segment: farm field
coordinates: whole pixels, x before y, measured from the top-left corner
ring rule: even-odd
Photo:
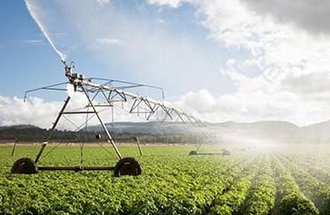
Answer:
[[[149,146],[142,147],[144,155],[140,156],[135,146],[119,146],[125,156],[135,157],[141,164],[143,168],[143,174],[136,177],[128,176],[116,177],[109,171],[86,171],[80,172],[58,171],[48,172],[44,171],[33,175],[15,175],[10,173],[10,169],[14,161],[22,157],[29,157],[34,158],[39,148],[38,146],[18,146],[15,155],[11,157],[11,146],[0,146],[0,214],[330,214],[330,147],[324,146],[284,146],[256,148],[252,147],[227,147],[232,152],[230,156],[195,155],[189,156],[189,152],[196,148],[191,145],[179,146],[165,145]],[[77,165],[80,161],[80,149],[76,146],[64,146],[58,148],[41,160],[39,165]],[[108,152],[99,147],[93,146],[86,146],[84,150],[84,165],[108,165],[113,166],[117,161],[111,147]],[[206,152],[218,152],[221,148],[206,146],[200,149]],[[52,147],[45,149],[51,151]]]

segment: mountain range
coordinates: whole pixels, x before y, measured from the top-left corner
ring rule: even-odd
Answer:
[[[300,127],[292,123],[281,121],[260,121],[256,122],[246,123],[234,122],[212,123],[207,123],[203,126],[196,126],[179,123],[141,122],[137,123],[129,122],[121,123],[107,124],[108,129],[112,132],[116,133],[145,134],[155,135],[170,134],[201,134],[214,140],[229,143],[258,143],[263,144],[264,142],[271,143],[311,143],[315,144],[322,143],[330,143],[330,121],[327,121],[302,127]],[[102,130],[101,126],[91,126],[86,129],[90,131],[98,132]]]
[[[288,143],[292,144],[299,143],[308,143],[317,144],[330,143],[330,121],[327,121],[302,127],[300,127],[292,123],[281,121],[257,121],[259,122],[244,123],[234,122],[212,123],[206,123],[202,126],[197,126],[180,123],[160,122],[124,122],[110,123],[106,125],[110,132],[116,134],[156,135],[179,134],[189,135],[198,134],[202,135],[212,141],[218,141],[235,144],[236,143],[252,143],[256,144],[275,143]],[[39,129],[43,137],[46,130],[34,126],[26,125],[21,125],[17,126],[12,126],[0,127],[0,141],[3,136],[4,131],[7,135],[9,129],[14,134],[18,134],[20,131],[29,132],[29,129],[35,133]],[[84,131],[95,133],[102,132],[102,127],[98,125],[86,127]]]

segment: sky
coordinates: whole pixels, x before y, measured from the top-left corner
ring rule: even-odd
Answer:
[[[26,102],[22,101],[25,90],[60,82],[66,81],[61,60],[74,61],[78,71],[88,77],[94,76],[144,83],[164,87],[166,99],[177,107],[206,121],[213,122],[235,121],[242,122],[250,122],[262,120],[278,120],[291,122],[301,126],[312,124],[330,119],[330,75],[329,71],[330,43],[329,18],[330,2],[322,0],[313,3],[309,0],[290,1],[278,0],[94,0],[87,1],[67,0],[2,0],[0,10],[0,126],[19,124],[31,124],[48,128],[60,107],[67,95],[41,92],[30,96]],[[123,121],[131,119],[120,116]]]

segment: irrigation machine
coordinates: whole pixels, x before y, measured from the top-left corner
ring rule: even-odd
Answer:
[[[226,156],[230,156],[231,154],[231,153],[228,149],[224,148],[223,148],[219,151],[217,151],[207,152],[199,149],[203,148],[201,147],[207,144],[202,140],[200,139],[196,145],[196,149],[190,151],[188,155],[215,155]],[[213,134],[218,133],[215,131],[212,132],[212,130],[211,126],[208,126],[206,131],[203,132],[207,138],[208,137],[212,143],[214,139],[215,140],[218,142],[223,143],[223,142],[219,136]],[[204,125],[203,127],[205,127]]]
[[[11,168],[11,172],[17,174],[34,174],[46,170],[50,171],[69,170],[75,171],[92,170],[104,170],[113,171],[115,176],[130,175],[136,176],[142,174],[142,168],[138,161],[132,157],[123,157],[103,119],[101,112],[107,109],[112,111],[113,118],[113,108],[115,104],[128,104],[128,112],[132,114],[137,114],[148,120],[152,119],[156,115],[162,121],[180,121],[180,123],[190,123],[198,126],[201,122],[196,118],[164,103],[164,93],[162,88],[153,86],[130,82],[103,78],[84,78],[84,76],[73,71],[74,67],[73,61],[69,65],[63,60],[65,75],[68,80],[64,82],[26,91],[23,99],[27,99],[27,94],[36,91],[42,90],[63,91],[67,91],[68,95],[53,124],[49,132],[47,139],[42,143],[41,147],[34,160],[30,158],[21,158],[16,161]],[[52,147],[45,156],[45,150],[55,132],[59,122],[63,118],[68,120],[78,131],[92,119],[96,120],[101,126],[105,135],[106,142],[110,143],[119,161],[113,166],[83,166],[83,145],[81,145],[80,164],[76,166],[42,166],[38,165],[40,160],[56,148],[60,143]],[[157,89],[161,92],[162,100],[155,100],[148,97],[135,94],[128,90],[139,87],[144,87]],[[86,99],[86,104],[82,105],[79,109],[69,110],[68,105],[72,99],[72,92],[79,92]],[[85,115],[85,120],[82,124],[78,124],[68,118],[68,115]],[[102,144],[98,144],[103,148],[107,150]],[[139,140],[137,141],[138,146],[140,150]],[[96,138],[100,138],[100,135],[96,135]]]

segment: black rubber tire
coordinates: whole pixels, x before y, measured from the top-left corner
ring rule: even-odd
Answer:
[[[18,174],[34,174],[38,172],[38,171],[37,167],[35,163],[32,159],[28,158],[21,158],[17,160],[16,160],[11,169],[11,173]]]
[[[96,135],[95,138],[99,140],[100,138],[101,140],[102,136],[100,133]]]
[[[197,155],[197,151],[193,151],[195,150],[191,151],[190,150],[189,155]]]
[[[114,170],[114,175],[117,177],[126,175],[135,176],[139,175],[142,173],[142,169],[139,163],[134,158],[130,157],[125,157],[127,158],[123,158],[117,162],[117,163]]]

